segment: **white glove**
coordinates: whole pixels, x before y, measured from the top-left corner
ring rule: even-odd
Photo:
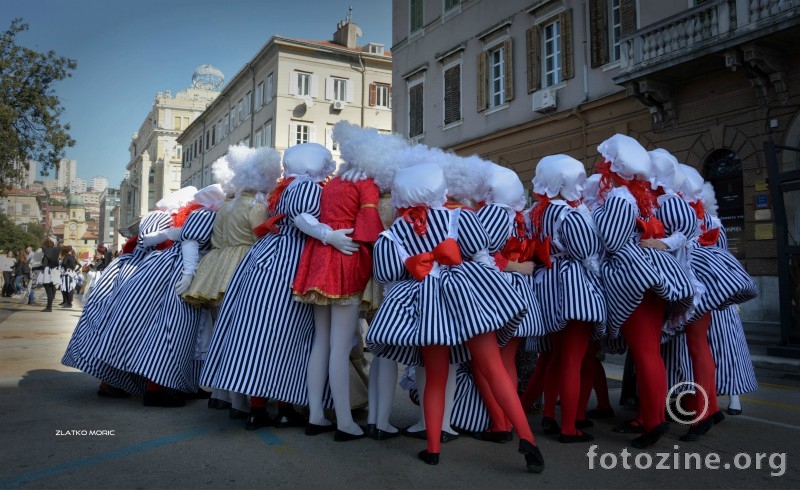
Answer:
[[[486,249],[482,249],[474,255],[472,256],[471,260],[474,262],[480,263],[499,272],[501,272],[499,268],[496,264],[493,256],[490,255]]]
[[[667,246],[668,251],[673,252],[681,248],[686,244],[687,240],[685,236],[680,232],[676,232],[668,237],[658,239]]]
[[[367,175],[362,171],[354,168],[346,171],[341,175],[341,180],[345,181],[356,182],[367,179]]]
[[[358,247],[347,234],[352,233],[353,229],[346,229],[333,231],[330,226],[319,222],[315,217],[307,213],[303,213],[295,217],[294,221],[297,228],[308,235],[318,239],[324,244],[330,244],[346,255],[351,255]]]
[[[172,227],[166,230],[165,231],[165,236],[170,240],[174,241],[178,241],[180,238],[182,230],[182,227]]]
[[[160,230],[153,232],[149,233],[141,237],[142,238],[142,242],[145,247],[150,247],[155,246],[163,242],[169,238],[166,236],[167,230]]]
[[[185,240],[181,242],[182,268],[182,274],[187,275],[194,275],[199,258],[199,245],[197,241],[193,240]]]
[[[191,274],[182,274],[181,276],[175,284],[174,288],[177,295],[182,295],[189,290],[194,276]]]

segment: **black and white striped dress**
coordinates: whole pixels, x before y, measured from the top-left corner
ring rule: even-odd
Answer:
[[[278,233],[269,233],[256,242],[242,260],[228,285],[215,326],[201,378],[201,385],[301,405],[307,404],[307,389],[306,374],[314,330],[312,305],[293,300],[291,286],[307,236],[295,226],[294,219],[298,214],[307,213],[319,218],[321,187],[312,181],[296,179],[283,191],[275,213],[287,215],[277,224]]]
[[[618,337],[620,328],[634,310],[642,301],[645,293],[650,290],[668,302],[668,312],[678,315],[688,310],[691,305],[694,292],[689,277],[674,257],[668,252],[639,246],[640,235],[636,227],[636,218],[640,216],[635,199],[625,187],[611,189],[604,203],[593,212],[599,235],[606,252],[601,263],[601,276],[606,294],[607,310],[607,328],[609,336],[613,338]]]
[[[121,255],[107,266],[93,288],[91,295],[83,307],[81,316],[77,324],[62,360],[63,364],[81,370],[118,388],[139,392],[144,388],[146,381],[140,377],[132,377],[121,371],[98,361],[94,356],[94,352],[103,346],[98,345],[98,339],[106,326],[105,319],[119,302],[118,298],[124,290],[124,285],[149,254],[157,253],[155,247],[145,247],[142,242],[142,237],[150,233],[165,230],[171,226],[172,219],[168,213],[161,211],[151,211],[142,218],[139,226],[138,243],[132,253]]]
[[[421,236],[416,234],[412,225],[401,218],[379,237],[374,249],[374,278],[378,283],[385,284],[397,281],[388,292],[377,311],[366,336],[367,346],[374,355],[389,358],[403,364],[422,365],[420,347],[430,345],[450,345],[450,363],[461,363],[470,359],[464,342],[473,337],[486,332],[497,332],[500,343],[512,336],[528,311],[526,303],[497,270],[478,262],[469,260],[488,247],[488,238],[475,213],[439,208],[427,210],[427,232]],[[440,266],[438,273],[430,273],[419,282],[412,278],[405,268],[405,258],[430,251],[449,237],[456,238],[464,262],[455,266]]]
[[[470,433],[487,431],[490,427],[491,419],[475,383],[471,368],[467,362],[458,366],[456,372],[456,386],[453,409],[451,416],[451,426],[458,430]]]
[[[593,338],[597,340],[605,335],[606,312],[607,308],[605,296],[599,274],[599,254],[601,250],[601,243],[587,209],[583,208],[585,214],[562,200],[552,200],[544,211],[540,230],[531,230],[531,235],[542,240],[546,237],[550,237],[551,269],[540,265],[531,279],[531,286],[535,289],[543,311],[547,335],[563,330],[570,321],[582,321],[593,325]],[[589,269],[595,267],[594,271]]]
[[[664,225],[665,233],[669,236],[675,233],[681,233],[686,239],[684,247],[676,250],[676,257],[680,265],[688,271],[694,290],[694,299],[690,310],[680,317],[679,328],[698,319],[710,311],[747,301],[757,296],[757,289],[754,282],[741,265],[729,252],[717,246],[703,246],[699,243],[700,225],[696,213],[685,200],[676,195],[666,195],[659,198],[660,205],[655,214]]]
[[[198,382],[202,363],[195,360],[195,353],[198,336],[205,324],[205,310],[194,307],[183,301],[175,292],[175,284],[181,276],[183,241],[197,240],[201,254],[208,249],[215,213],[207,209],[196,209],[188,216],[182,227],[180,241],[175,242],[168,250],[146,257],[127,282],[111,315],[107,318],[102,341],[103,348],[97,352],[97,358],[114,368],[137,375],[165,387],[184,392],[194,393],[199,389]]]

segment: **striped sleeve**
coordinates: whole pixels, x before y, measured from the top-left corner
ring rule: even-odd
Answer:
[[[666,235],[670,236],[676,233],[680,233],[689,239],[699,235],[697,216],[692,208],[681,197],[675,196],[663,202],[657,212],[657,217],[662,221]]]
[[[620,197],[612,196],[607,199],[602,206],[596,209],[593,216],[598,227],[598,231],[604,247],[608,252],[613,253],[619,251],[623,247],[630,237],[635,227],[635,220],[637,213],[632,204]]]
[[[505,245],[511,235],[511,221],[508,211],[501,206],[491,204],[483,207],[476,213],[477,217],[487,234],[488,238],[488,249],[491,254],[502,249]]]
[[[206,209],[197,209],[188,216],[181,230],[181,240],[195,240],[199,242],[201,247],[209,242],[216,217],[216,212]]]
[[[397,250],[397,246],[392,239],[382,234],[375,243],[373,251],[373,276],[376,282],[380,284],[387,284],[396,281],[406,279],[410,277],[406,270],[404,262]]]
[[[282,196],[280,203],[279,211],[285,213],[287,218],[292,220],[300,214],[305,213],[310,214],[316,218],[320,217],[320,201],[322,189],[319,185],[311,181],[305,181],[300,183],[295,187],[285,192],[289,195]]]
[[[463,258],[472,258],[480,251],[488,249],[489,243],[489,237],[475,213],[468,211],[461,211],[459,218],[458,241],[462,254]]]
[[[600,240],[593,228],[586,218],[576,211],[570,211],[564,218],[561,226],[560,233],[562,242],[566,247],[571,257],[582,261],[591,256],[600,252],[601,248]]]

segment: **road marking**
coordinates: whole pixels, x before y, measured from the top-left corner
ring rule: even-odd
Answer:
[[[797,425],[787,424],[770,420],[749,416],[743,415],[739,415],[735,417],[738,419],[743,419],[758,422],[764,423],[770,425],[797,430],[800,430],[800,426]]]
[[[765,400],[742,396],[741,399],[744,401],[750,402],[758,404],[768,405],[776,407],[781,408],[792,410],[800,410],[800,406],[787,404]]]

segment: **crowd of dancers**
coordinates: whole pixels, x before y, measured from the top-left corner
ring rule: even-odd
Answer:
[[[584,164],[566,155],[550,155],[538,161],[532,183],[534,204],[527,210],[528,195],[516,172],[474,156],[462,157],[340,121],[332,130],[343,160],[338,166],[326,148],[310,142],[279,151],[235,146],[212,166],[215,184],[202,189],[186,187],[158,202],[140,221],[138,233],[97,278],[62,361],[101,380],[97,395],[111,397],[143,396],[145,406],[178,407],[188,398],[209,397],[210,408],[228,408],[231,418],[244,418],[246,428],[301,426],[310,437],[333,431],[334,440],[385,439],[405,433],[428,441],[417,457],[427,464],[438,465],[442,444],[467,431],[483,442],[510,442],[516,432],[528,472],[542,472],[545,464],[525,413],[544,392],[543,430],[563,443],[590,442],[591,416],[613,416],[598,352],[628,353],[635,367],[638,391],[638,417],[621,424],[621,432],[636,433],[630,445],[642,449],[655,444],[668,428],[665,415],[669,385],[689,379],[702,389],[684,398],[700,416],[681,439],[695,441],[723,418],[716,394],[738,395],[756,388],[736,305],[756,296],[756,284],[728,251],[711,186],[694,170],[660,148],[648,152],[634,139],[618,133],[601,144],[593,176],[587,178]],[[352,353],[360,338],[359,317],[371,318],[363,340],[372,357],[368,379],[368,424],[362,428],[352,419]],[[417,425],[401,430],[389,423],[400,368],[413,372],[422,418]],[[537,369],[520,396],[516,360],[519,349],[538,352]],[[593,386],[599,407],[586,412]],[[733,397],[729,410],[742,410]],[[554,411],[560,400],[560,425]]]

